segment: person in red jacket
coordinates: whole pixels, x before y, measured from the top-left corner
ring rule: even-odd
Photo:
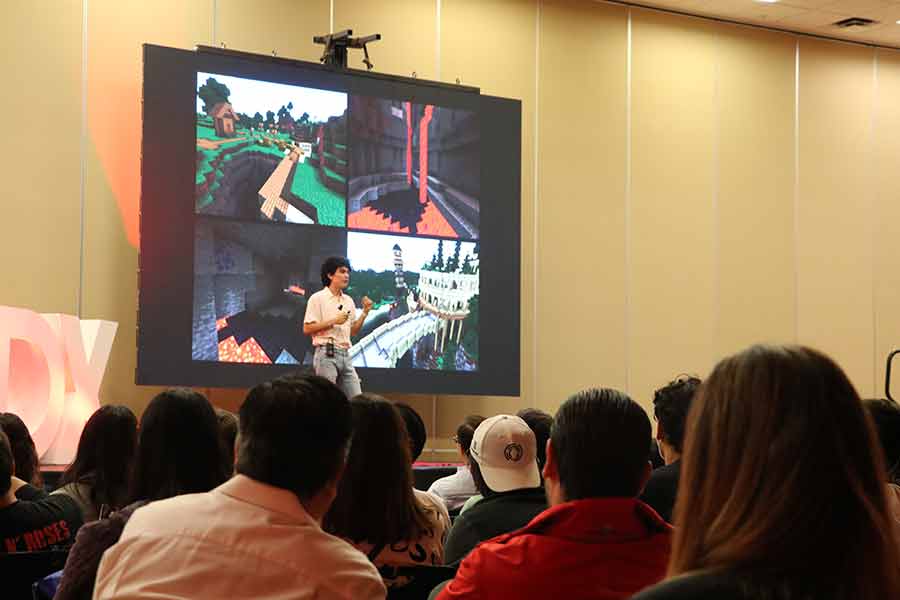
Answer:
[[[552,428],[543,471],[549,507],[520,530],[491,539],[477,546],[461,563],[456,575],[437,595],[438,600],[511,599],[522,600],[554,598],[603,600],[624,599],[664,578],[670,551],[671,528],[654,510],[637,499],[650,474],[651,423],[643,409],[624,393],[610,389],[590,389],[570,397],[559,409]],[[509,448],[508,454],[515,456],[516,448]]]

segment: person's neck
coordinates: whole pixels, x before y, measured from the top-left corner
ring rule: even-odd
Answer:
[[[681,453],[680,453],[672,448],[669,448],[665,453],[663,457],[666,465],[670,465],[678,461],[681,457]]]
[[[333,295],[338,297],[342,295],[342,289],[333,284],[329,286],[328,287],[328,288]]]

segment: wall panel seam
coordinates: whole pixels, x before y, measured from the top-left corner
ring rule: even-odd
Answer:
[[[717,343],[721,321],[721,261],[720,254],[721,248],[720,211],[721,159],[720,155],[721,150],[722,104],[720,92],[721,60],[721,37],[717,31],[714,35],[714,45],[713,99],[715,119],[713,126],[712,192],[713,232],[712,246],[713,254],[713,322],[710,352],[710,360],[714,364],[717,354]]]
[[[871,317],[872,337],[872,395],[878,396],[877,366],[878,362],[878,329],[876,271],[875,267],[876,261],[877,243],[876,239],[877,225],[878,187],[873,184],[876,171],[872,165],[875,161],[870,159],[868,163],[870,170],[868,179],[871,185],[869,219],[871,251],[870,263],[871,277],[871,304],[872,313]],[[875,130],[878,112],[879,86],[879,52],[876,47],[873,52],[873,68],[872,77],[873,91],[871,107],[869,140],[870,156],[873,159],[877,153]]]
[[[88,91],[87,81],[88,73],[88,24],[89,0],[82,0],[81,79],[81,107],[80,124],[81,128],[80,145],[80,181],[79,185],[80,215],[79,260],[79,277],[76,302],[76,314],[80,320],[83,316],[84,285],[85,277],[85,243],[86,195],[88,131],[87,109]]]
[[[801,244],[800,235],[800,127],[800,41],[798,37],[795,42],[794,105],[794,181],[793,200],[794,274],[794,343],[800,343],[800,248]]]
[[[533,197],[532,218],[533,222],[532,283],[532,308],[531,387],[530,392],[532,396],[530,402],[536,406],[538,402],[537,391],[538,343],[538,287],[540,234],[539,227],[539,138],[540,122],[539,118],[540,100],[540,80],[541,34],[543,0],[537,0],[536,8],[535,33],[535,79],[534,102],[533,173]]]
[[[633,57],[632,18],[632,11],[629,7],[627,15],[626,58],[626,116],[625,155],[625,209],[624,213],[625,239],[625,318],[624,322],[625,336],[624,344],[625,364],[625,383],[626,393],[631,393],[632,385],[631,360],[630,352],[631,344],[631,295],[632,273],[631,236],[632,180],[632,61]]]

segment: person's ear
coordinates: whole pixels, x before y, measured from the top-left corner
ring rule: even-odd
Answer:
[[[661,442],[665,440],[665,433],[663,425],[661,422],[657,422],[656,441]]]
[[[543,480],[551,479],[557,481],[559,480],[557,459],[550,440],[548,438],[546,445],[545,454],[546,460],[542,472]]]

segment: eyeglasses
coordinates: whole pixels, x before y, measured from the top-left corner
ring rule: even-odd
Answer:
[[[459,440],[458,436],[454,435],[451,439],[451,441],[455,444],[460,444],[460,440]]]

